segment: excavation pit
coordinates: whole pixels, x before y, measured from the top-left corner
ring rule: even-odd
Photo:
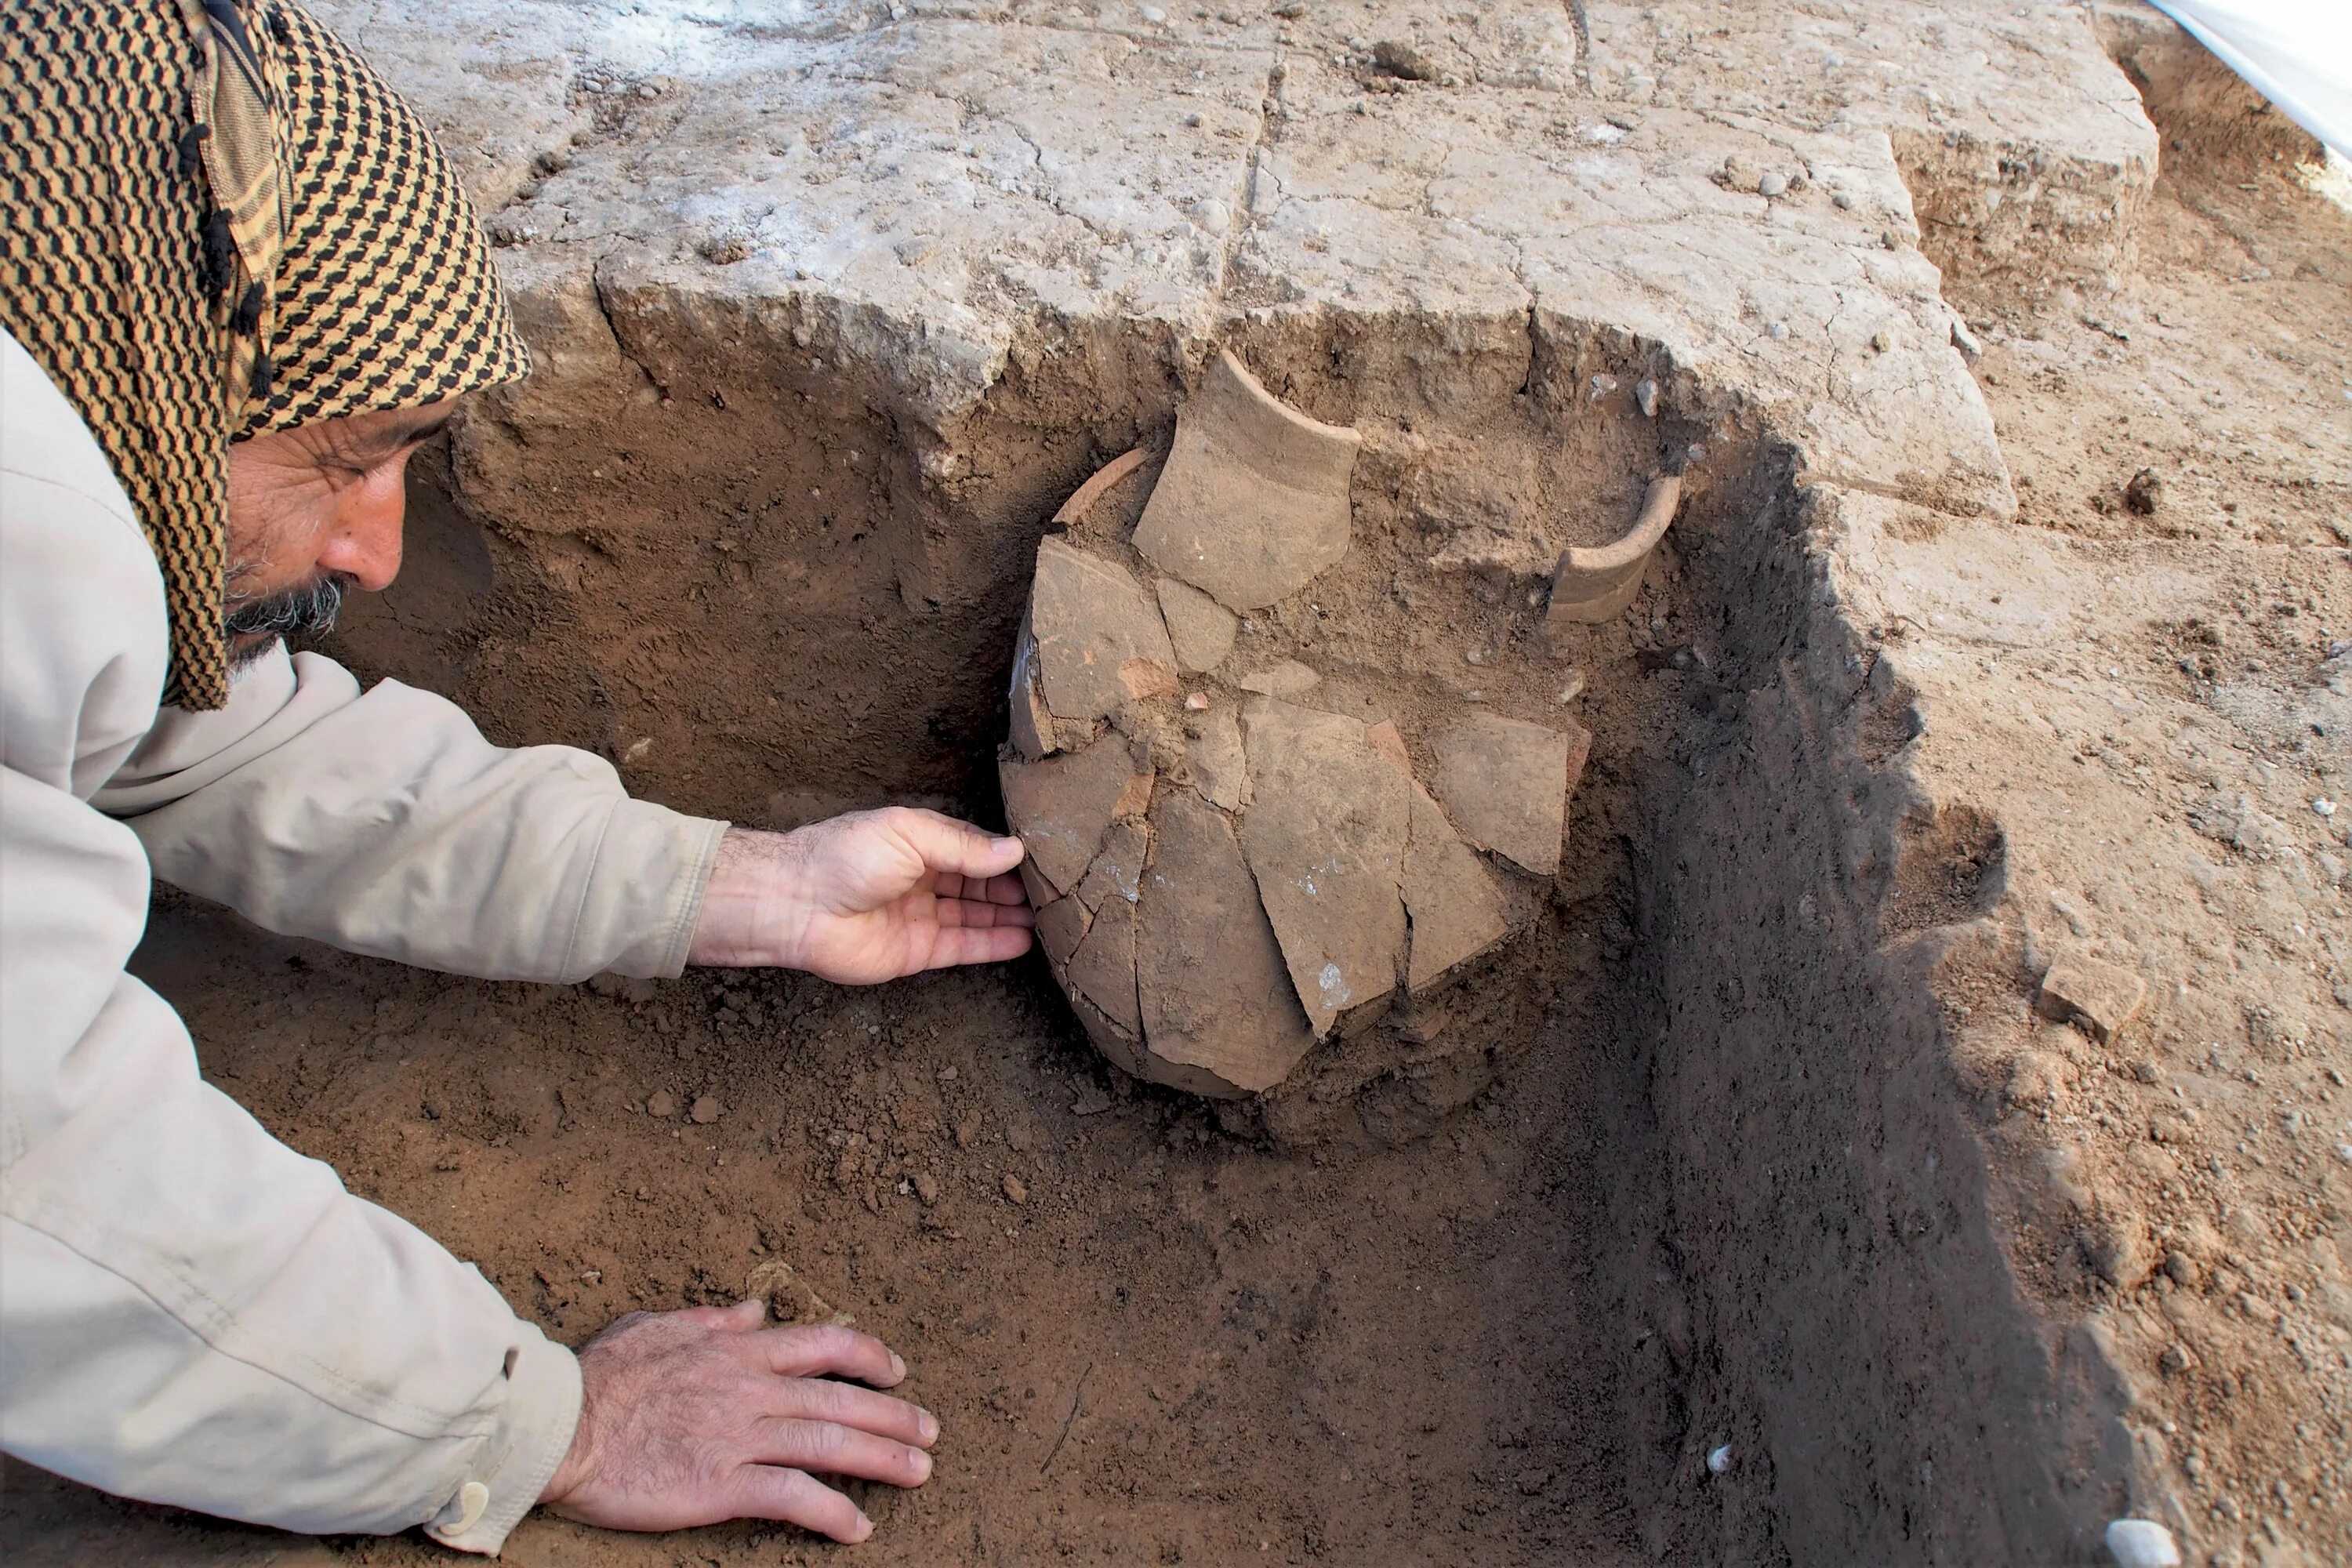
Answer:
[[[2321,1478],[2278,1534],[2328,1527],[2326,1353],[2341,1281],[2281,1157],[2266,1208],[2207,1159],[2255,1083],[2308,1096],[2332,1037],[2315,955],[2232,980],[2197,955],[2287,939],[2336,841],[2220,763],[2183,835],[2138,792],[2167,745],[2134,727],[2205,702],[2251,732],[2327,701],[2269,690],[2341,582],[2318,515],[2347,481],[2309,440],[2264,497],[2308,542],[2184,521],[2242,430],[2196,427],[2147,513],[2120,487],[2095,541],[2050,505],[2053,469],[2093,467],[2055,376],[2149,386],[2242,253],[2286,257],[2258,304],[2322,360],[2342,258],[2258,214],[2299,142],[2151,14],[2120,2],[2017,16],[1877,1],[1725,32],[1712,6],[1495,4],[1470,20],[1412,4],[1154,18],[1153,8],[814,5],[782,19],[726,9],[446,0],[423,27],[404,6],[322,5],[418,99],[481,195],[537,365],[422,463],[406,573],[330,651],[461,700],[500,742],[564,741],[611,758],[637,794],[762,827],[900,799],[1001,820],[1000,744],[1042,757],[1068,712],[1006,700],[1054,513],[1091,477],[1144,485],[1220,350],[1310,420],[1357,429],[1345,554],[1252,607],[1113,549],[1163,628],[1179,693],[1230,689],[1236,733],[1183,732],[1208,810],[1240,809],[1250,765],[1239,705],[1358,697],[1369,767],[1403,761],[1446,810],[1436,742],[1472,711],[1591,737],[1550,870],[1484,843],[1507,932],[1363,1028],[1340,1015],[1270,1093],[1195,1095],[1107,1062],[1045,957],[862,993],[776,973],[537,986],[438,978],[278,939],[167,893],[138,966],[189,1018],[207,1072],[281,1136],[476,1260],[519,1310],[574,1342],[619,1312],[765,1294],[794,1312],[844,1311],[903,1351],[945,1434],[929,1487],[864,1490],[878,1563],[2094,1562],[2113,1519],[2158,1520],[2200,1554],[2250,1541],[2273,1479]],[[427,1562],[416,1540],[302,1544],[97,1498],[14,1468],[9,1543],[24,1562]],[[530,1521],[509,1559],[588,1566],[828,1560],[806,1537],[751,1523],[642,1541]],[[2158,322],[2106,312],[2144,245],[2180,278]],[[1637,575],[1617,555],[1660,478],[1680,477],[1673,525]],[[1101,900],[1152,861],[1102,835],[1066,870]],[[2200,374],[2260,405],[2255,378],[2221,316]],[[2064,988],[2094,963],[2151,982],[2127,1007]],[[2231,1293],[2275,1285],[2293,1341],[2246,1317]],[[2024,529],[2003,445],[2045,458]],[[2212,605],[2293,604],[2256,637]],[[2136,826],[2088,854],[2084,821]]]

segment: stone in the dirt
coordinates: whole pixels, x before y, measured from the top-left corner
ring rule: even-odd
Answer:
[[[1037,909],[1035,928],[1040,944],[1051,959],[1057,963],[1067,963],[1091,926],[1090,910],[1078,897],[1072,896],[1055,900]]]
[[[1260,609],[1293,593],[1346,555],[1350,535],[1349,485],[1361,437],[1353,430],[1324,425],[1282,405],[1265,389],[1230,352],[1221,352],[1208,365],[1201,384],[1180,412],[1174,444],[1133,537],[1134,547],[1161,570],[1204,590],[1233,610]]]
[[[1552,875],[1559,865],[1573,740],[1568,732],[1473,710],[1436,737],[1433,792],[1466,837],[1538,876]]]
[[[927,1206],[935,1205],[940,1194],[940,1186],[937,1177],[929,1173],[918,1172],[911,1176],[910,1183],[919,1200]]]
[[[1102,847],[1076,889],[1076,898],[1090,910],[1099,910],[1107,900],[1118,899],[1131,904],[1139,898],[1140,880],[1150,838],[1147,824],[1140,819],[1116,821],[1104,837]]]
[[[1282,660],[1267,668],[1244,674],[1236,683],[1241,689],[1266,696],[1286,699],[1301,695],[1319,683],[1320,676],[1309,667],[1297,660]]]
[[[2057,1023],[2074,1022],[2101,1044],[2111,1042],[2135,1019],[2145,1001],[2147,989],[2143,977],[2130,971],[2077,954],[2066,954],[2053,963],[2042,980],[2037,1003],[2042,1016]]]
[[[1053,719],[1039,690],[1036,668],[1036,652],[1034,637],[1024,616],[1016,643],[1015,660],[1008,695],[1011,735],[1015,747],[1030,761],[1041,760],[1057,749]]]
[[[1214,805],[1227,811],[1238,811],[1247,800],[1245,760],[1237,713],[1232,707],[1212,710],[1199,720],[1188,750],[1188,764],[1195,788]]]
[[[1155,603],[1122,565],[1058,538],[1049,537],[1040,542],[1029,614],[1040,682],[1047,709],[1059,719],[1077,721],[1110,716],[1130,700],[1174,690],[1175,655]]]
[[[1555,573],[1548,615],[1550,623],[1598,623],[1614,619],[1629,607],[1640,588],[1649,558],[1673,521],[1680,495],[1680,479],[1667,475],[1652,481],[1633,528],[1611,544],[1594,547],[1571,546],[1563,552]]]
[[[1156,591],[1167,629],[1181,668],[1193,673],[1213,670],[1230,652],[1238,629],[1238,618],[1209,595],[1173,578],[1161,578],[1156,582]]]
[[[1129,1067],[1139,1076],[1199,1092],[1228,1096],[1264,1090],[1282,1081],[1315,1042],[1240,847],[1222,813],[1192,797],[1174,791],[1162,797],[1154,821],[1157,848],[1138,910],[1138,968],[1146,1047]]]
[[[1026,845],[1030,861],[1056,894],[1074,889],[1090,863],[1139,773],[1127,740],[1115,732],[1077,752],[1062,753],[1033,763],[1009,757],[1000,763],[1000,776],[1009,826]]]
[[[1416,784],[1410,786],[1411,810],[1401,889],[1411,925],[1406,984],[1414,995],[1427,993],[1461,965],[1490,950],[1508,933],[1504,895],[1487,867],[1459,837],[1434,800]]]
[[[1096,1005],[1106,1016],[1131,1033],[1141,1034],[1142,1025],[1137,996],[1133,905],[1115,898],[1106,902],[1066,966],[1066,983]]]
[[[2183,1560],[2171,1531],[2162,1524],[2144,1519],[2126,1518],[2110,1521],[2105,1532],[2105,1546],[2119,1568],[2179,1568]]]
[[[646,1103],[646,1110],[648,1114],[657,1119],[667,1119],[676,1115],[678,1108],[676,1098],[667,1090],[657,1090],[649,1096]]]
[[[1024,1205],[1029,1199],[1026,1185],[1017,1174],[1007,1173],[1002,1177],[1001,1189],[1006,1200],[1017,1205]]]
[[[688,1111],[689,1119],[698,1125],[709,1125],[719,1120],[724,1114],[723,1105],[716,1095],[705,1094],[695,1099]]]
[[[1402,770],[1410,774],[1412,767],[1410,756],[1401,733],[1392,721],[1383,720],[1366,727],[1365,741],[1375,752],[1390,760]]]
[[[1318,1037],[1385,1002],[1393,992],[1405,934],[1405,911],[1399,890],[1410,811],[1410,782],[1367,744],[1364,726],[1354,720],[1270,700],[1251,704],[1245,714],[1245,743],[1253,803],[1241,829],[1246,857],[1298,995]]]

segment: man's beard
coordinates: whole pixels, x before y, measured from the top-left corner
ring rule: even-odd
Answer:
[[[332,628],[352,580],[345,574],[329,573],[305,584],[266,598],[237,603],[233,597],[223,623],[225,636],[230,647],[233,668],[242,668],[265,652],[275,639],[321,636]]]

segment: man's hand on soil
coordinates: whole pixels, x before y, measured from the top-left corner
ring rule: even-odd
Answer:
[[[572,1447],[540,1500],[557,1513],[607,1530],[670,1531],[747,1517],[786,1521],[848,1543],[869,1536],[872,1523],[849,1498],[814,1479],[811,1471],[915,1488],[930,1477],[938,1421],[916,1405],[831,1378],[843,1376],[886,1388],[903,1380],[905,1363],[876,1338],[833,1325],[763,1329],[767,1305],[755,1300],[732,1308],[628,1314],[605,1329],[579,1352],[584,1400]]]
[[[993,837],[967,823],[928,811],[897,807],[849,814],[781,835],[731,829],[722,840],[689,952],[689,963],[739,967],[778,966],[805,970],[840,984],[874,984],[935,968],[1013,959],[1027,950],[1034,919],[1015,869],[1024,852],[1018,838]]]

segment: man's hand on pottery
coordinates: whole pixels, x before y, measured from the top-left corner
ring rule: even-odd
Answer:
[[[1027,951],[1034,918],[1015,869],[1024,852],[1018,838],[993,837],[971,825],[929,811],[895,807],[845,815],[781,835],[730,829],[721,842],[688,958],[691,963],[740,967],[773,966],[804,970],[840,984],[876,984],[934,968],[1008,960]]]
[[[867,1538],[872,1522],[847,1496],[814,1478],[820,1473],[915,1488],[929,1478],[939,1424],[927,1410],[838,1378],[889,1388],[904,1379],[904,1362],[873,1337],[833,1325],[765,1328],[766,1303],[754,1300],[731,1308],[627,1314],[589,1342],[579,1352],[584,1400],[572,1447],[539,1500],[558,1513],[605,1529],[665,1531],[748,1517],[785,1521],[848,1543]]]

